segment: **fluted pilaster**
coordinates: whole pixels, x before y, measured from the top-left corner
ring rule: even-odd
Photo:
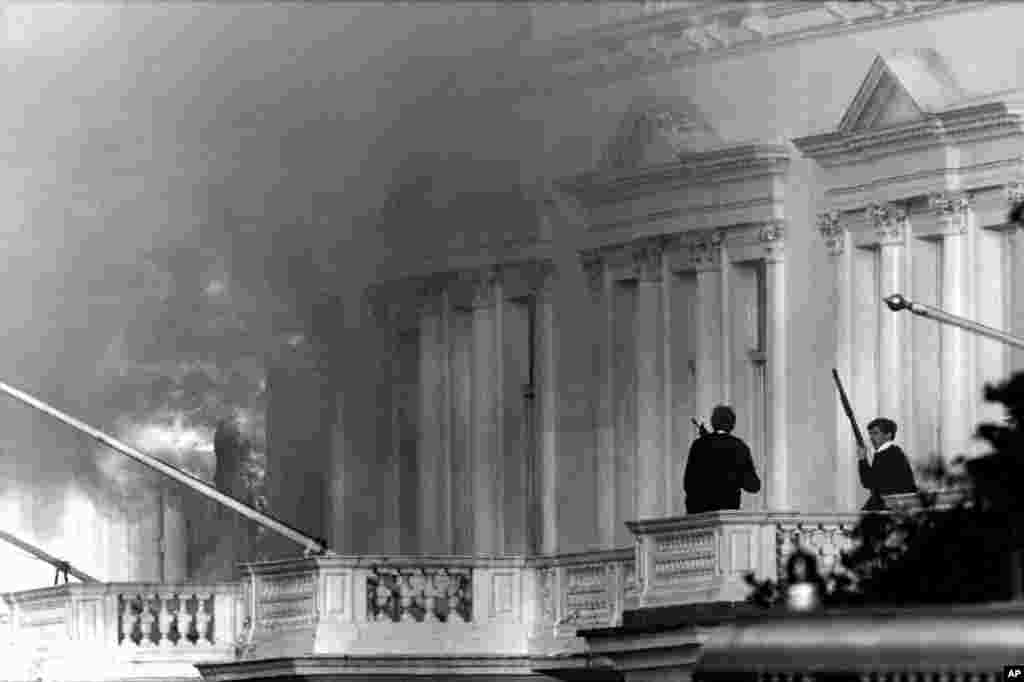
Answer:
[[[965,331],[951,325],[941,325],[941,431],[940,448],[947,457],[963,452],[971,433],[970,408],[974,391],[970,381],[970,348],[972,340]],[[970,237],[968,233],[970,204],[967,197],[938,194],[930,197],[930,205],[940,225],[941,245],[941,307],[945,311],[958,316],[966,316],[970,308],[969,285]]]
[[[668,513],[668,491],[664,483],[668,474],[665,452],[665,427],[666,411],[665,396],[666,358],[664,342],[666,334],[665,319],[663,243],[659,240],[650,240],[636,245],[633,251],[634,267],[638,276],[637,293],[636,350],[637,384],[637,463],[636,510],[639,518],[651,518]]]
[[[776,511],[788,509],[790,498],[788,476],[789,468],[787,434],[788,415],[787,406],[787,363],[786,359],[787,337],[786,284],[784,254],[785,227],[780,221],[762,227],[759,237],[765,253],[766,330],[765,349],[767,357],[767,446],[766,471],[768,480],[767,503],[769,510]]]
[[[853,363],[851,345],[853,334],[853,314],[852,253],[848,247],[849,231],[844,223],[847,218],[836,211],[819,215],[818,226],[835,268],[834,287],[836,344],[835,367],[843,382],[852,381]],[[836,439],[835,446],[835,460],[837,503],[838,509],[851,510],[856,508],[858,495],[855,465],[854,439],[848,425],[848,420],[840,401],[835,400]]]
[[[906,344],[907,338],[905,316],[897,316],[883,310],[879,321],[880,335],[879,378],[879,412],[904,426],[904,377]],[[883,296],[905,290],[907,241],[909,234],[909,218],[905,207],[890,204],[872,206],[868,210],[880,251],[879,268],[879,285]],[[884,305],[878,301],[879,310]]]

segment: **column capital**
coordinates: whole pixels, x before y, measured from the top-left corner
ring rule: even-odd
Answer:
[[[942,235],[966,234],[968,225],[968,214],[972,205],[972,196],[965,192],[942,192],[929,195],[929,206],[933,211],[940,222]]]
[[[721,265],[722,244],[724,243],[724,230],[709,230],[681,236],[678,242],[678,248],[684,252],[687,263],[691,268],[698,270],[717,270]]]
[[[1016,181],[1006,184],[1006,191],[1007,201],[1011,206],[1023,201],[1024,201],[1024,182]]]
[[[633,262],[633,267],[637,274],[638,279],[643,282],[660,282],[662,278],[662,267],[665,244],[664,238],[653,238],[638,242],[633,245],[631,255]]]
[[[417,306],[420,316],[442,314],[445,307],[445,297],[448,287],[447,281],[439,277],[429,277],[422,282],[417,290]]]
[[[500,268],[496,266],[485,266],[481,268],[461,273],[463,278],[471,286],[471,306],[475,309],[492,307],[496,305],[500,286]]]
[[[819,214],[818,219],[818,229],[825,241],[826,246],[831,256],[839,256],[844,252],[845,232],[845,227],[843,226],[840,212],[835,210]]]
[[[765,260],[767,262],[778,262],[782,260],[784,255],[785,222],[781,220],[775,220],[761,226],[758,235],[759,241],[763,247]]]
[[[868,217],[872,222],[879,244],[884,246],[891,245],[904,245],[909,229],[909,216],[905,207],[891,203],[873,204],[867,210]]]
[[[530,290],[538,300],[545,299],[550,295],[550,291],[555,277],[556,268],[553,262],[546,260],[532,261],[521,266],[524,271],[528,286]]]

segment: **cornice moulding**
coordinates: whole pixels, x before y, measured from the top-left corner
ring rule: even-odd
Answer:
[[[958,104],[945,111],[926,115],[921,120],[905,124],[853,132],[836,131],[794,139],[794,144],[805,155],[826,167],[847,164],[893,154],[905,153],[924,148],[955,144],[962,145],[989,139],[1024,135],[1024,110],[1017,92],[1007,100]]]
[[[757,8],[736,3],[706,3],[662,12],[639,19],[585,30],[579,33],[529,44],[525,48],[528,73],[508,85],[490,85],[494,79],[491,73],[477,75],[478,84],[463,89],[477,94],[492,91],[514,97],[554,94],[568,84],[580,87],[601,86],[623,79],[647,76],[684,66],[738,56],[795,42],[901,24],[941,15],[989,7],[995,4],[978,0],[926,0],[914,2],[826,3],[792,2],[764,2]]]
[[[602,204],[621,202],[642,195],[690,186],[695,187],[712,185],[761,177],[783,175],[788,168],[791,156],[789,148],[785,145],[762,145],[750,144],[681,156],[678,162],[643,168],[626,172],[591,172],[557,181],[558,188],[578,199],[586,206],[591,207]]]

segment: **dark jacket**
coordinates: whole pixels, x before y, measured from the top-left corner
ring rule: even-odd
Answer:
[[[687,513],[697,513],[727,509],[740,509],[740,489],[752,493],[760,492],[761,482],[755,470],[750,450],[742,440],[730,434],[715,432],[699,438],[691,447],[684,475],[684,485]]]
[[[872,493],[864,509],[868,510],[884,508],[884,502],[881,498],[882,495],[912,493],[917,491],[913,471],[905,454],[899,446],[891,445],[875,453],[873,462],[869,465],[865,459],[860,459],[857,465],[862,485]]]

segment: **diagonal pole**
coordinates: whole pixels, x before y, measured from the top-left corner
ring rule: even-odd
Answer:
[[[235,499],[223,493],[204,481],[158,459],[144,453],[70,416],[35,397],[0,381],[0,391],[59,420],[105,445],[165,475],[205,496],[214,500],[263,526],[280,534],[305,547],[306,552],[312,554],[327,554],[328,550],[325,541],[314,538],[271,516]]]

